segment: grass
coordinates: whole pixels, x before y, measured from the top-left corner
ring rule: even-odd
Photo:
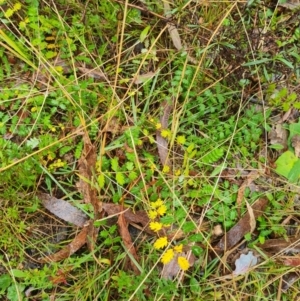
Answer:
[[[270,254],[258,245],[271,238],[283,238],[296,233],[297,223],[296,190],[299,180],[292,184],[275,173],[275,161],[282,153],[269,145],[268,136],[277,114],[299,109],[299,54],[299,21],[290,10],[259,1],[244,3],[233,1],[173,2],[169,13],[161,1],[129,2],[99,2],[92,0],[85,3],[78,0],[49,2],[31,1],[1,1],[0,62],[0,140],[1,172],[0,199],[2,227],[0,245],[0,294],[3,300],[166,300],[293,300],[299,299],[298,281],[285,292],[281,288],[283,277],[295,268],[283,265],[280,251]],[[182,233],[180,239],[168,241],[168,248],[181,244],[194,256],[195,261],[188,270],[166,279],[161,276],[163,251],[154,249],[156,237],[143,231],[131,232],[138,257],[136,264],[142,272],[137,276],[128,266],[128,252],[115,224],[110,218],[100,221],[95,249],[91,252],[85,247],[61,262],[42,264],[38,259],[57,251],[70,242],[78,230],[50,214],[42,205],[36,193],[40,191],[68,200],[91,216],[95,213],[90,204],[81,204],[82,197],[77,188],[80,176],[78,163],[84,151],[83,133],[88,133],[97,153],[97,161],[90,184],[96,190],[100,201],[121,204],[134,210],[150,211],[152,204],[161,198],[167,213],[153,220]],[[258,219],[255,230],[247,234],[242,245],[222,254],[214,254],[214,246],[225,232],[230,230],[247,210],[246,201],[251,204],[262,198],[268,198],[269,205]],[[259,257],[259,263],[245,274],[230,279],[235,261],[246,248],[253,250]],[[259,176],[244,188],[243,202],[239,205],[239,190],[251,171]],[[158,145],[158,141],[165,143],[166,149]]]

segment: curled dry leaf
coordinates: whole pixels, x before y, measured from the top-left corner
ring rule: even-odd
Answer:
[[[119,232],[125,247],[132,256],[138,263],[138,257],[128,229],[128,224],[125,218],[123,212],[121,215],[120,213],[118,220],[118,224]],[[137,276],[138,274],[139,276],[140,272],[135,263],[130,259],[130,266]]]
[[[242,239],[243,239],[244,235],[250,232],[251,232],[251,227],[253,224],[251,226],[251,220],[253,217],[251,219],[251,216],[249,212],[247,212],[239,221],[236,225],[227,232],[217,244],[215,247],[215,251],[218,252],[222,252],[232,248],[233,247]],[[254,219],[255,219],[262,214],[268,203],[268,199],[260,199],[254,203],[252,206],[253,211]]]
[[[158,150],[160,160],[162,165],[165,166],[171,166],[171,163],[168,157],[169,155],[168,145],[168,141],[163,137],[161,136],[161,132],[158,130],[156,134],[156,139]],[[168,123],[169,117],[173,109],[173,105],[169,104],[168,102],[164,102],[163,105],[163,114],[160,118],[161,126],[162,124],[162,129],[166,129],[168,127]]]
[[[287,257],[283,260],[283,264],[287,266],[297,267],[300,266],[300,257],[298,256],[294,256],[292,257]]]
[[[291,272],[284,275],[282,280],[282,284],[281,288],[284,293],[298,280],[300,276],[299,273],[295,272]]]
[[[134,85],[135,83],[136,85],[144,83],[151,79],[156,75],[159,70],[155,72],[150,72],[142,74],[141,74],[137,76],[136,77],[134,81]]]
[[[259,173],[256,171],[251,171],[247,176],[245,180],[238,190],[237,200],[238,214],[240,214],[240,210],[242,203],[244,195],[245,190],[253,181],[259,177]]]
[[[87,242],[88,226],[85,226],[77,236],[73,239],[71,243],[66,246],[61,250],[51,255],[44,257],[39,260],[41,263],[52,262],[57,262],[66,259],[77,251]]]
[[[297,134],[295,135],[291,138],[292,147],[293,145],[295,152],[295,154],[299,159],[300,155],[300,135]]]
[[[79,189],[83,195],[85,203],[91,204],[93,207],[94,219],[100,219],[102,216],[102,202],[100,202],[97,196],[97,192],[95,188],[91,187],[90,183],[92,182],[94,171],[96,164],[97,155],[95,146],[92,144],[87,132],[86,131],[83,135],[84,148],[83,149],[82,155],[78,162],[79,168],[79,178],[80,176],[79,185]],[[94,227],[94,223],[89,223],[89,231],[88,236],[91,238],[87,241],[89,250],[94,250],[94,244],[98,234],[99,228]]]
[[[283,148],[286,148],[287,146],[288,133],[281,123],[274,125],[268,135],[269,140],[271,145],[275,144],[279,144],[283,146]]]
[[[275,254],[280,253],[290,253],[288,252],[296,253],[300,253],[300,237],[289,237],[286,239],[270,239],[266,240],[263,244],[258,244],[258,247],[264,250],[269,253]]]

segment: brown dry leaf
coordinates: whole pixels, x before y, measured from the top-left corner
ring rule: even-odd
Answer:
[[[103,203],[103,209],[107,214],[109,216],[116,216],[122,214],[120,213],[124,214],[124,216],[127,222],[132,224],[141,224],[145,231],[146,232],[152,235],[155,235],[155,232],[151,231],[149,227],[149,218],[146,212],[144,211],[137,211],[134,213],[131,209],[127,208],[126,209],[119,205],[112,203]]]
[[[168,23],[167,24],[168,30],[174,46],[177,50],[181,50],[183,48],[182,45],[180,37],[177,29],[175,25]],[[171,12],[171,9],[168,1],[163,1],[164,9],[164,11],[166,18],[171,18],[172,16],[170,12]]]
[[[142,74],[141,74],[137,76],[136,77],[134,81],[134,85],[135,83],[136,85],[144,83],[151,79],[156,75],[158,71],[154,72],[150,72]]]
[[[275,144],[279,144],[283,146],[283,148],[286,148],[287,146],[288,133],[281,123],[274,125],[268,135],[268,139],[270,140],[270,144],[272,145]]]
[[[247,212],[239,221],[236,225],[227,232],[217,244],[215,247],[215,251],[218,252],[222,252],[230,249],[236,245],[242,238],[243,240],[244,235],[250,232],[251,230],[251,218],[249,212]],[[261,215],[266,207],[268,203],[268,199],[259,199],[259,200],[255,202],[252,206],[253,214],[255,218],[255,219]]]
[[[83,67],[81,67],[77,66],[78,71],[81,73],[82,73],[82,75],[96,79],[106,80],[107,78],[104,73],[96,68],[90,69]]]
[[[295,267],[300,266],[300,257],[298,256],[293,256],[291,257],[285,257],[284,261],[283,259],[283,264],[287,266],[290,266]]]
[[[58,199],[49,195],[49,194],[42,193],[38,193],[37,195],[42,201],[43,206],[53,214],[63,220],[73,224],[79,227],[83,227],[85,223],[86,223],[88,219],[85,213],[81,211],[72,205],[68,202],[64,200]]]
[[[123,213],[119,215],[118,222],[118,227],[120,235],[123,241],[125,247],[128,251],[134,258],[138,263],[138,257],[134,246],[129,232],[128,229],[128,223],[125,218]],[[140,273],[140,271],[132,260],[130,258],[130,264],[131,268],[135,273],[137,275],[141,274]]]
[[[237,201],[237,207],[239,218],[240,216],[240,210],[242,203],[244,195],[245,190],[253,181],[259,177],[259,173],[256,171],[251,171],[247,176],[245,180],[238,190]]]
[[[256,221],[255,216],[253,210],[253,209],[248,202],[246,202],[247,208],[249,215],[250,219],[249,223],[250,225],[250,231],[248,232],[253,233],[254,229],[255,231],[256,225]]]
[[[266,240],[263,244],[258,244],[258,247],[266,251],[266,252],[276,254],[280,252],[288,252],[299,253],[300,251],[300,237],[290,237],[286,239],[270,239]]]
[[[57,262],[67,258],[73,254],[78,250],[87,242],[88,226],[85,226],[81,231],[73,240],[70,244],[66,246],[61,250],[54,254],[47,256],[44,257],[39,260],[41,263],[52,262]]]
[[[80,178],[78,187],[80,191],[83,195],[85,203],[92,204],[94,213],[94,219],[96,220],[102,218],[102,204],[97,197],[97,192],[95,188],[91,187],[90,182],[92,181],[97,159],[96,150],[95,146],[91,142],[87,132],[83,134],[84,147],[82,155],[78,162],[79,166],[79,174]],[[98,233],[99,229],[94,227],[94,223],[90,223],[89,226],[89,235],[88,233],[89,238],[87,242],[89,250],[93,250],[93,245],[96,240]]]
[[[300,1],[298,0],[288,0],[284,3],[281,2],[283,1],[279,1],[278,5],[279,7],[283,7],[288,9],[290,10],[294,10],[298,8],[300,8]]]
[[[300,135],[297,134],[293,136],[291,140],[292,146],[293,146],[295,151],[295,154],[299,159],[300,155]]]
[[[160,160],[162,165],[165,166],[171,166],[171,163],[168,157],[169,155],[168,145],[168,141],[165,138],[161,136],[161,132],[158,130],[156,134],[156,139],[158,150]],[[160,118],[161,126],[162,124],[162,129],[167,129],[169,117],[173,109],[173,105],[169,104],[168,102],[164,102],[163,105],[163,114]]]
[[[281,288],[284,293],[298,280],[300,276],[299,273],[295,272],[291,272],[283,276],[282,283],[282,284]]]

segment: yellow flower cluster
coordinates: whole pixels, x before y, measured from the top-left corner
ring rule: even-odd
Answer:
[[[165,215],[167,211],[167,207],[161,199],[159,199],[155,202],[151,202],[150,207],[151,208],[148,212],[148,216],[151,221],[149,226],[152,231],[158,232],[164,228],[163,224],[159,220],[159,218]],[[188,269],[190,265],[188,261],[185,257],[179,255],[183,250],[183,245],[181,244],[168,249],[164,251],[163,255],[161,257],[161,261],[163,264],[167,264],[177,256],[177,262],[180,268],[184,271]],[[157,239],[154,243],[154,248],[158,250],[166,248],[169,244],[167,236],[162,236]]]
[[[56,160],[51,164],[49,166],[49,170],[53,171],[54,170],[59,169],[57,168],[64,167],[66,164],[67,163],[61,160],[62,159],[58,159]]]
[[[18,3],[15,3],[12,9],[10,8],[5,11],[4,15],[6,18],[10,18],[15,12],[21,9],[22,5],[20,2],[16,2]]]

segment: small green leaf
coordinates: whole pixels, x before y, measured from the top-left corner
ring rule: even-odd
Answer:
[[[14,277],[19,278],[25,278],[27,275],[28,274],[23,271],[18,269],[14,269],[11,271],[14,276]]]
[[[260,64],[265,63],[271,60],[267,58],[264,58],[259,60],[253,61],[251,61],[247,63],[241,65],[245,67],[247,66],[251,66]]]
[[[151,28],[150,25],[148,26],[141,32],[140,37],[140,42],[143,42],[147,36],[150,29]]]
[[[192,245],[192,253],[196,256],[200,256],[204,252],[202,248],[199,246],[194,245],[193,247]]]
[[[196,226],[194,222],[188,221],[184,223],[182,227],[182,229],[185,234],[194,230],[195,230]]]
[[[277,143],[275,144],[273,144],[269,146],[269,148],[277,150],[280,150],[284,148],[285,147],[281,144]]]

